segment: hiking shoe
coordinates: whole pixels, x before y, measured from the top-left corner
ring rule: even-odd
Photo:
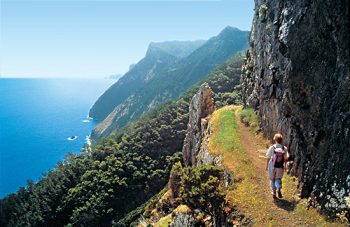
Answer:
[[[278,198],[282,198],[283,197],[281,191],[282,190],[278,190]]]

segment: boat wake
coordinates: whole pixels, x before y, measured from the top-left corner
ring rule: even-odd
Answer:
[[[71,136],[66,139],[72,141],[77,139],[79,137],[77,136]]]

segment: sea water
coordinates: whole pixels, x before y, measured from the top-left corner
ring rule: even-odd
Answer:
[[[79,153],[85,142],[86,138],[97,123],[93,120],[87,117],[89,109],[101,94],[115,81],[107,79],[0,79],[0,198],[2,198],[10,193],[15,192],[18,188],[26,185],[27,180],[36,181],[46,172],[54,167],[56,163],[63,160],[66,154],[70,152]]]

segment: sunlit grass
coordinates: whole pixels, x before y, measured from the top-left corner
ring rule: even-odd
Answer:
[[[160,219],[157,223],[153,224],[154,227],[168,227],[172,221],[172,215],[170,214]]]
[[[240,141],[240,135],[239,126],[237,121],[243,118],[249,121],[249,132],[251,137],[264,149],[269,145],[269,141],[259,135],[255,134],[258,124],[258,118],[253,110],[242,110],[241,107],[233,106],[227,106],[214,112],[210,120],[212,133],[209,143],[209,149],[212,154],[222,156],[223,165],[233,173],[235,182],[233,187],[229,188],[226,197],[226,201],[236,207],[247,216],[252,218],[257,226],[259,223],[265,226],[276,226],[278,218],[274,212],[266,212],[267,208],[266,198],[262,195],[264,192],[261,183],[261,177],[259,172],[255,169],[249,156],[244,149],[243,143],[248,141]],[[339,223],[333,223],[328,221],[314,209],[307,208],[305,199],[301,200],[296,197],[297,191],[296,179],[286,174],[283,179],[284,185],[284,196],[286,200],[295,205],[295,209],[288,211],[293,213],[293,217],[297,217],[299,222],[314,226],[343,226]],[[243,113],[244,117],[241,117]]]
[[[210,120],[213,134],[209,143],[209,149],[214,155],[218,155],[223,153],[223,151],[230,151],[235,149],[241,149],[240,145],[239,140],[237,136],[237,127],[238,127],[234,118],[234,107],[229,108],[228,107],[215,111]]]
[[[226,198],[227,201],[235,205],[248,208],[249,211],[259,210],[263,208],[264,202],[253,192],[256,192],[259,186],[256,182],[257,177],[256,172],[251,164],[251,161],[244,151],[240,139],[238,126],[236,120],[235,112],[241,108],[238,107],[231,106],[215,111],[211,119],[212,135],[209,145],[210,151],[217,155],[220,154],[223,156],[223,165],[233,172],[234,178],[237,183],[234,188],[228,191]]]

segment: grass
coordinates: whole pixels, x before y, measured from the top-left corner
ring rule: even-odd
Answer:
[[[262,194],[264,194],[264,182],[266,179],[261,177],[261,172],[255,168],[250,157],[246,152],[242,143],[247,143],[253,141],[240,141],[240,127],[236,119],[241,119],[245,125],[249,126],[249,136],[264,150],[269,143],[269,141],[259,135],[254,134],[258,127],[258,119],[254,111],[251,109],[242,110],[242,107],[232,106],[227,106],[214,112],[210,120],[212,132],[209,144],[209,150],[214,155],[221,155],[223,164],[225,167],[233,172],[235,182],[233,187],[229,188],[225,199],[229,203],[235,206],[248,217],[252,218],[257,226],[276,226],[279,222],[274,212],[268,208],[273,204],[268,205],[266,199]],[[295,178],[285,174],[283,179],[285,204],[279,204],[291,210],[284,212],[284,222],[304,223],[313,226],[346,226],[338,222],[332,223],[314,209],[307,209],[307,199],[301,200],[295,196],[297,193],[297,182]]]
[[[238,126],[235,115],[240,109],[239,107],[229,106],[222,109],[217,110],[213,115],[211,119],[212,131],[212,137],[209,143],[209,149],[212,153],[217,155],[220,154],[223,156],[223,165],[232,171],[236,182],[239,182],[234,189],[229,190],[227,194],[226,199],[228,202],[241,207],[246,207],[248,211],[260,210],[264,207],[264,203],[255,193],[259,187],[256,183],[257,179],[256,172],[251,164],[251,161],[244,151],[240,139]]]
[[[237,135],[237,124],[234,118],[234,114],[233,109],[226,107],[227,108],[220,109],[215,112],[214,113],[211,118],[211,122],[213,134],[209,143],[209,149],[214,155],[218,155],[223,153],[223,151],[230,151],[236,148],[239,149],[240,144]]]
[[[239,113],[241,121],[247,126],[248,126],[255,131],[259,128],[258,116],[257,116],[255,112],[252,108],[248,108],[246,109],[240,110],[240,113]]]
[[[289,190],[284,190],[284,195],[290,202],[290,203],[295,205],[294,211],[299,218],[305,222],[310,225],[323,226],[339,226],[343,224],[338,221],[332,222],[335,220],[327,220],[327,217],[322,215],[314,208],[308,207],[307,199],[301,199],[296,196],[298,194],[297,187],[297,179],[285,173],[283,177],[283,182],[284,188],[287,188]],[[259,127],[258,118],[254,110],[250,108],[246,109],[237,109],[237,114],[243,123],[248,127],[249,127],[249,131],[253,134],[257,131]],[[254,138],[259,141],[259,143],[264,145],[268,147],[270,143],[270,141],[266,139],[259,135],[251,135],[256,137]]]

